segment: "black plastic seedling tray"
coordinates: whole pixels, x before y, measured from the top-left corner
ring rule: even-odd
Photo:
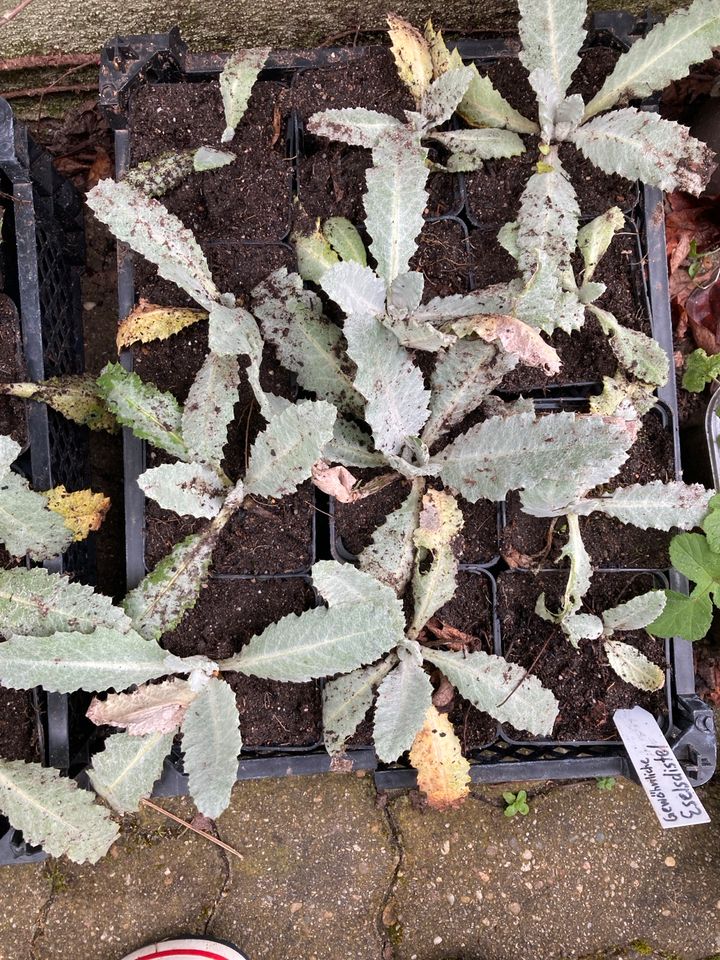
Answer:
[[[129,151],[128,106],[133,93],[141,84],[216,80],[227,56],[223,54],[196,54],[188,50],[176,28],[166,34],[118,37],[108,42],[101,55],[100,100],[116,133],[117,176],[127,170]],[[565,780],[609,776],[635,777],[627,755],[620,742],[512,742],[499,731],[496,741],[469,753],[473,782],[494,783],[525,780]],[[692,645],[677,639],[668,642],[668,691],[667,736],[691,783],[699,785],[710,779],[716,766],[716,746],[712,710],[696,696]],[[654,336],[672,358],[672,340],[665,247],[663,197],[659,190],[638,184],[637,202],[625,212],[639,243],[639,273]],[[128,585],[133,586],[145,572],[142,543],[143,495],[135,481],[143,466],[142,445],[126,434],[125,477]],[[238,780],[328,772],[334,769],[333,760],[320,748],[294,754],[279,748],[263,756],[241,756],[238,769]],[[289,81],[301,70],[345,63],[363,56],[362,47],[342,50],[273,51],[261,78]],[[628,14],[596,14],[592,23],[596,41],[626,48],[652,25]],[[355,769],[373,771],[378,788],[389,789],[415,785],[415,772],[406,764],[380,766],[371,747],[349,751]],[[480,62],[517,55],[517,42],[511,39],[457,41],[462,57]],[[670,382],[657,393],[673,434],[676,473],[681,473],[674,368],[670,363]],[[119,311],[122,318],[134,307],[132,268],[126,250],[119,249]],[[169,758],[154,793],[167,796],[187,793],[187,779],[174,758]],[[318,555],[350,559],[336,540],[334,524],[318,517]],[[534,392],[534,396],[561,398],[594,391],[598,384],[568,384]],[[302,147],[302,126],[296,118],[289,126],[289,161]],[[684,579],[674,571],[652,571],[677,589],[687,589]],[[490,566],[470,567],[490,577],[504,569],[501,560]],[[458,215],[471,231],[478,228],[469,217],[466,204]],[[501,644],[495,612],[496,646]],[[126,353],[122,361],[128,365],[132,358]]]
[[[3,213],[0,259],[4,293],[13,301],[20,317],[24,356],[29,380],[39,381],[48,377],[82,372],[84,364],[80,276],[84,261],[84,235],[82,202],[73,185],[54,170],[50,156],[33,141],[23,124],[15,122],[10,105],[0,98],[0,203]],[[40,404],[27,402],[29,477],[35,489],[45,490],[62,483],[72,491],[87,486],[88,445],[86,431]],[[65,770],[69,767],[71,709],[67,695],[33,693],[33,700],[39,740],[45,764]],[[64,556],[45,563],[48,570],[70,573],[76,579],[92,583],[94,560],[92,543],[73,544]],[[0,864],[21,863],[42,858],[43,852],[26,847],[19,833],[0,818]]]

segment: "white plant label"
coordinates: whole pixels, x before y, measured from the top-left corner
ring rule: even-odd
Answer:
[[[636,706],[632,709],[622,709],[615,712],[614,721],[637,774],[663,829],[709,823],[710,819],[653,716],[641,707]]]

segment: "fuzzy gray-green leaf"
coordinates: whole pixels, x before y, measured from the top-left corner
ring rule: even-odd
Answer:
[[[219,469],[223,459],[223,449],[227,442],[228,425],[233,420],[235,403],[237,403],[240,378],[238,360],[233,356],[223,356],[210,352],[206,357],[190,389],[183,409],[181,429],[184,442],[192,458]]]
[[[0,435],[0,479],[8,473],[12,464],[20,454],[22,449],[19,443],[9,436],[5,435]]]
[[[375,687],[384,679],[398,660],[391,654],[379,663],[360,668],[325,683],[323,689],[323,726],[325,747],[330,754],[340,753],[344,748],[346,741],[352,736],[372,705]]]
[[[65,524],[60,515],[48,509],[48,500],[45,495],[31,490],[27,481],[21,476],[9,470],[0,480],[0,541],[9,553],[16,557],[23,557],[27,552],[33,559],[42,560],[55,556],[63,552],[73,540],[74,534]]]
[[[450,151],[450,156],[443,167],[449,172],[464,172],[482,169],[486,160],[516,156],[522,154],[525,148],[523,142],[517,134],[509,130],[503,130],[484,128],[433,133],[431,139],[440,143]]]
[[[342,334],[339,328],[324,317],[320,299],[312,291],[303,289],[301,278],[296,274],[288,274],[286,269],[282,268],[272,274],[252,291],[253,310],[260,323],[264,337],[274,345],[278,358],[284,367],[294,372],[303,388],[332,403],[340,410],[355,416],[361,416],[365,402],[353,385],[354,368],[346,353]]]
[[[294,492],[300,484],[310,477],[313,464],[322,457],[323,448],[331,440],[337,413],[335,407],[325,401],[300,401],[273,418],[266,428],[256,439],[251,449],[249,464],[245,479],[246,493],[266,497],[279,498]]]
[[[182,408],[173,395],[160,390],[152,384],[143,382],[138,375],[127,371],[119,364],[106,364],[98,379],[98,387],[108,407],[120,423],[130,428],[135,435],[146,440],[156,447],[181,460],[188,460],[190,456],[182,436]]]
[[[334,426],[332,440],[325,446],[323,456],[328,462],[341,464],[347,467],[365,467],[369,468],[382,467],[385,463],[385,457],[372,449],[372,438],[362,431],[357,424],[339,417]]]
[[[387,608],[387,618],[392,621],[393,627],[401,631],[404,620],[402,606],[392,588],[371,574],[352,565],[335,561],[317,561],[311,570],[313,584],[330,608],[367,601],[372,601]]]
[[[553,693],[542,685],[538,678],[527,673],[526,669],[501,657],[480,652],[464,653],[423,648],[424,658],[436,666],[464,698],[468,700],[478,709],[488,713],[499,722],[512,724],[517,730],[526,730],[538,736],[550,736],[560,707]]]
[[[363,108],[346,108],[344,109],[332,109],[316,113],[308,120],[307,128],[310,133],[356,146],[372,148],[389,135],[402,130],[402,124],[392,116]]]
[[[106,809],[95,803],[92,793],[79,788],[73,780],[60,776],[57,771],[42,767],[38,764],[15,761],[0,760],[0,808],[15,828],[22,831],[25,839],[30,844],[40,846],[49,854],[57,857],[65,855],[77,863],[95,863],[105,855],[119,833],[119,827],[110,817]]]
[[[242,49],[232,54],[225,63],[219,80],[225,115],[226,127],[221,138],[223,144],[231,141],[235,134],[235,129],[245,113],[256,78],[264,66],[271,48]]]
[[[653,338],[641,332],[624,327],[619,323],[613,315],[591,304],[589,309],[599,322],[604,331],[610,338],[611,347],[623,369],[645,383],[655,386],[665,385],[669,374],[669,357],[661,345]]]
[[[642,690],[653,692],[663,688],[665,681],[665,672],[635,647],[625,642],[610,639],[605,641],[604,648],[609,663],[612,668],[622,680]]]
[[[423,668],[410,657],[405,657],[382,681],[378,689],[374,718],[373,738],[378,758],[384,762],[393,762],[412,746],[416,736],[423,725],[427,712],[431,705],[433,688],[428,675]]]
[[[580,61],[579,52],[584,42],[586,34],[583,25],[587,12],[585,0],[518,0],[520,15],[519,31],[522,44],[520,59],[529,73],[537,69],[548,70],[562,97],[566,92],[572,75]]]
[[[688,484],[678,481],[664,482],[656,479],[645,484],[637,484],[618,489],[600,497],[584,499],[572,505],[572,509],[583,516],[597,511],[620,520],[624,524],[630,524],[639,528],[668,531],[674,528],[689,530],[700,526],[707,513],[709,501],[713,495],[712,491],[699,484]]]
[[[184,766],[189,778],[189,791],[198,809],[204,816],[215,819],[226,809],[230,801],[232,788],[237,778],[238,759],[242,746],[235,692],[224,680],[212,677],[189,707],[182,726]]]
[[[577,237],[577,245],[584,261],[584,282],[587,283],[592,277],[600,261],[608,249],[616,232],[622,229],[625,224],[625,216],[618,207],[614,206],[579,229]]]
[[[18,690],[41,686],[50,692],[68,693],[78,690],[99,691],[110,689],[123,690],[130,686],[166,675],[165,652],[157,643],[148,642],[132,629],[124,633],[107,626],[98,626],[93,633],[57,632],[45,637],[12,636],[0,645],[0,683]]]
[[[22,568],[0,571],[0,631],[4,636],[14,635],[47,636],[57,631],[91,633],[99,624],[125,632],[130,628],[130,621],[122,609],[113,605],[108,597],[94,592],[92,587],[70,580],[65,576],[37,567],[30,570]]]
[[[607,610],[601,615],[607,636],[617,631],[631,631],[644,629],[661,615],[666,605],[666,596],[664,590],[653,590]]]
[[[349,219],[342,217],[331,217],[323,222],[322,231],[326,239],[342,261],[356,262],[362,266],[367,266],[367,255],[364,243],[359,232]]]
[[[215,471],[201,464],[177,462],[172,464],[163,464],[145,471],[138,479],[138,484],[145,494],[159,504],[162,509],[169,510],[181,515],[209,518],[216,516],[223,504],[226,489]]]
[[[508,103],[494,87],[489,78],[479,74],[477,67],[472,64],[473,78],[464,97],[459,106],[457,112],[469,125],[476,127],[505,128],[518,133],[533,134],[539,131],[535,122],[524,117]]]
[[[573,135],[573,142],[589,160],[604,172],[623,176],[631,180],[637,179],[666,191],[682,190],[697,195],[702,192],[714,169],[713,152],[706,144],[690,136],[688,128],[676,123],[662,118],[658,114],[627,107],[596,118],[581,126]]]
[[[141,800],[150,796],[154,784],[162,773],[165,758],[169,755],[175,734],[171,733],[153,733],[143,736],[135,736],[125,733],[114,734],[107,739],[104,751],[94,756],[88,775],[94,790],[115,810],[121,814],[131,813],[139,809]]]
[[[387,516],[386,520],[374,531],[371,542],[358,557],[360,569],[391,587],[400,596],[411,577],[414,553],[413,535],[418,522],[420,503],[420,485],[416,482],[412,486],[407,497],[399,507]]]

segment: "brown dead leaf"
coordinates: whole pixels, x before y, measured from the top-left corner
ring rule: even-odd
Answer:
[[[439,686],[434,692],[432,696],[432,703],[439,710],[448,707],[453,703],[455,696],[455,691],[453,686],[445,677],[441,677]]]
[[[168,307],[152,304],[142,298],[138,305],[119,323],[116,341],[119,350],[136,342],[146,343],[155,340],[163,340],[196,322],[207,317],[207,312],[201,309]]]
[[[110,498],[106,497],[101,493],[93,493],[90,489],[68,492],[64,486],[60,485],[45,493],[48,499],[48,508],[62,517],[66,525],[74,534],[74,541],[84,540],[91,532],[99,529],[111,505]]]
[[[524,554],[512,547],[507,547],[502,553],[503,558],[511,569],[523,568],[526,569],[533,567],[534,560],[531,556]]]
[[[95,157],[89,168],[87,175],[87,188],[88,190],[97,185],[99,181],[113,176],[114,172],[113,162],[109,154],[103,147],[98,145],[96,151]]]
[[[441,810],[456,806],[469,795],[469,762],[462,756],[461,745],[447,716],[439,713],[435,706],[431,705],[427,712],[424,726],[417,735],[410,752],[410,761],[418,773],[418,786],[426,796],[429,806]]]
[[[486,342],[499,341],[506,352],[517,356],[526,364],[544,369],[548,373],[559,373],[561,366],[560,357],[555,349],[543,339],[539,332],[524,322],[514,317],[500,314],[487,314],[465,318],[448,325],[460,338],[475,334]]]
[[[357,481],[353,474],[342,465],[331,467],[327,461],[319,460],[312,466],[312,480],[316,487],[342,503],[354,503],[375,493],[398,479],[396,474],[384,474],[358,486]]]
[[[426,625],[425,629],[438,639],[454,650],[465,650],[477,645],[477,638],[450,625],[444,623],[436,617],[432,617]]]

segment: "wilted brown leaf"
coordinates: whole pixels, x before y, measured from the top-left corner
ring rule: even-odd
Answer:
[[[453,332],[462,337],[474,334],[487,342],[499,341],[506,352],[517,356],[528,365],[542,368],[548,373],[559,373],[561,366],[560,357],[555,349],[543,339],[539,332],[522,321],[514,317],[500,314],[488,314],[464,318],[449,325]]]

